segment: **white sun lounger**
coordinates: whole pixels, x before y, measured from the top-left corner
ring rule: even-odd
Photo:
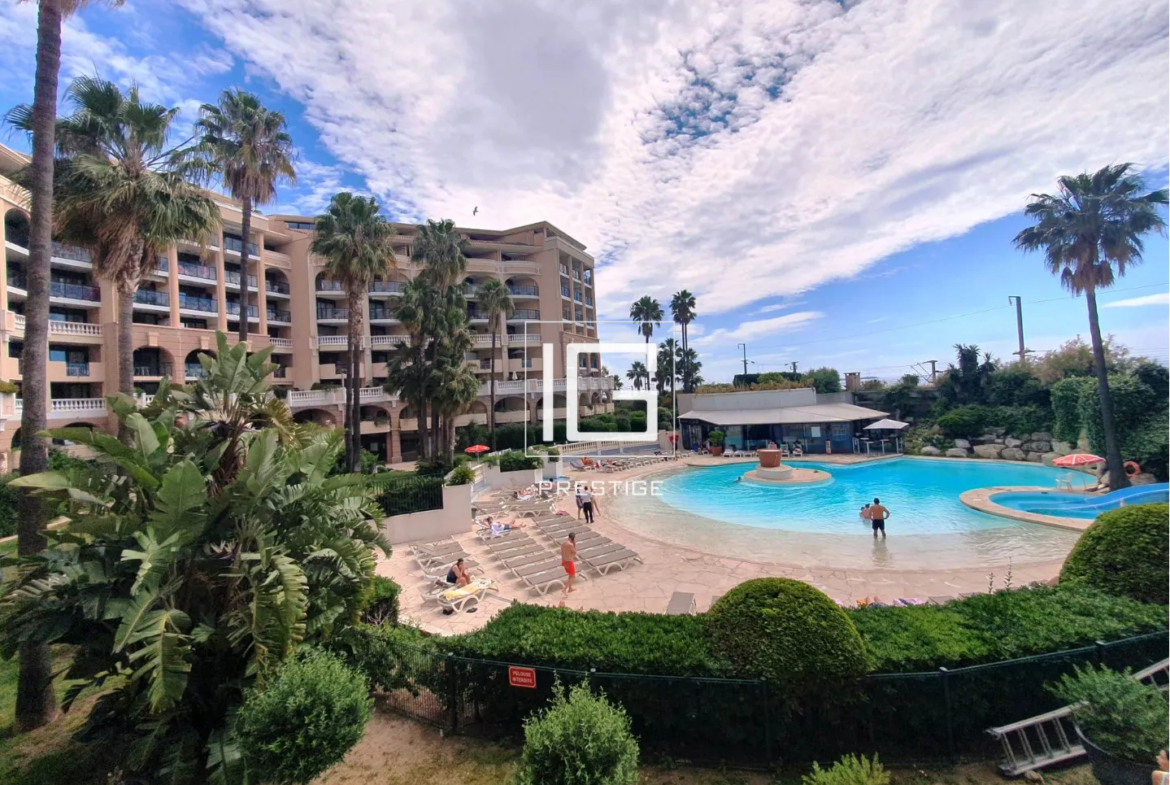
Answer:
[[[544,555],[548,553],[548,548],[534,542],[530,545],[495,554],[504,564],[510,565],[532,555]]]
[[[554,556],[546,548],[541,550],[524,554],[508,555],[508,557],[502,560],[505,566],[512,571],[519,570],[532,565],[541,563],[550,560],[550,556]]]
[[[693,615],[696,610],[696,604],[694,594],[686,592],[674,592],[671,597],[666,612],[667,615]]]
[[[463,611],[471,607],[477,606],[481,598],[495,588],[493,581],[482,579],[476,579],[464,587],[454,587],[443,592],[437,598],[439,605],[444,608],[450,608],[456,612]]]
[[[529,587],[536,590],[539,594],[544,595],[555,587],[563,588],[568,578],[562,565],[558,563],[555,567],[523,577],[522,581]]]
[[[637,553],[627,549],[623,549],[585,560],[588,567],[606,576],[611,570],[624,569],[633,562],[642,562]]]
[[[419,555],[431,556],[438,555],[463,549],[460,544],[451,540],[431,543],[418,543],[411,545],[412,552]]]

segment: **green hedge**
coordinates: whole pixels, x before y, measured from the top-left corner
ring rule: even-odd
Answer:
[[[499,469],[504,472],[528,470],[538,469],[542,468],[542,461],[540,458],[527,456],[522,452],[513,451],[505,453],[500,456]]]
[[[1167,537],[1167,524],[1170,517],[1170,504],[1147,504],[1113,510],[1102,514],[1082,535],[1067,559],[1061,573],[1062,582],[1088,585],[1107,593],[1145,602],[1167,604],[1170,600],[1167,582],[1167,565],[1170,560],[1170,544]]]
[[[388,481],[378,501],[386,517],[443,508],[442,490],[445,481],[442,476],[434,477],[424,477],[408,475]]]
[[[916,672],[1003,660],[1091,645],[1098,640],[1111,641],[1166,628],[1166,607],[1108,595],[1085,585],[1062,585],[1054,588],[1040,587],[978,595],[939,606],[865,608],[848,612],[863,640],[876,672]]]

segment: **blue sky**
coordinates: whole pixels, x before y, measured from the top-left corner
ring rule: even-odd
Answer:
[[[546,218],[586,244],[598,259],[601,320],[622,319],[633,299],[688,288],[697,295],[701,319],[691,332],[709,380],[724,380],[738,369],[742,341],[756,370],[777,370],[790,361],[895,379],[923,359],[949,360],[954,342],[976,343],[1002,357],[1015,350],[1015,322],[1007,295],[1023,296],[1028,348],[1043,351],[1087,330],[1084,302],[1066,297],[1039,261],[1010,247],[1028,193],[1053,188],[1055,177],[1127,159],[1139,163],[1151,188],[1167,185],[1170,47],[1164,3],[1153,0],[1057,0],[1042,4],[930,0],[600,0],[589,5],[559,0],[400,0],[388,3],[298,0],[133,0],[119,9],[88,7],[65,30],[62,83],[82,72],[139,85],[149,99],[182,107],[186,123],[225,86],[243,86],[286,114],[299,150],[301,178],[267,210],[316,214],[343,187],[377,195],[395,220],[450,217],[462,224],[499,228]],[[1166,361],[1170,251],[1164,238],[1151,237],[1144,263],[1101,299],[1103,328],[1134,349]],[[0,107],[31,99],[35,3],[0,5]],[[631,338],[625,329],[607,324],[604,337]]]

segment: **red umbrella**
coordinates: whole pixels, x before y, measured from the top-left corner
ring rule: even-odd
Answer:
[[[1105,459],[1095,455],[1084,453],[1063,456],[1053,461],[1054,466],[1067,468],[1097,463],[1104,461]]]
[[[465,449],[465,453],[474,455],[488,451],[491,449],[489,446],[480,444],[482,445],[474,445],[469,447]]]

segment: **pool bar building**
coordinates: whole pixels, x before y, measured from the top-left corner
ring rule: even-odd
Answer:
[[[840,453],[865,452],[863,439],[872,438],[863,429],[866,424],[886,416],[883,412],[855,405],[852,392],[818,394],[812,387],[788,390],[679,395],[678,401],[680,426],[683,449],[700,450],[713,430],[725,432],[725,449],[759,449],[771,442],[800,448],[804,453]]]

